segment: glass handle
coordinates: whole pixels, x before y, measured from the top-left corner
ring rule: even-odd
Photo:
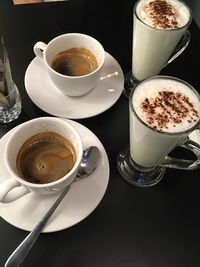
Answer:
[[[191,38],[191,34],[189,30],[186,30],[186,31],[176,47],[171,56],[167,62],[163,67],[163,68],[167,66],[170,63],[175,60],[178,56],[182,54],[182,53],[187,47],[190,42]]]
[[[199,168],[200,166],[200,145],[197,143],[193,141],[188,138],[183,144],[179,146],[182,147],[190,151],[195,155],[197,159],[195,160],[190,160],[175,158],[167,156],[165,157],[163,162],[160,165],[160,166],[165,167],[178,169],[187,170],[194,170]]]

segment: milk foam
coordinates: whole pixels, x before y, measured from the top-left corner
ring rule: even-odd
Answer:
[[[190,11],[186,5],[182,2],[177,0],[141,0],[138,4],[136,10],[136,12],[141,21],[150,26],[159,29],[173,29],[180,28],[184,26],[189,22],[190,18]]]
[[[200,119],[200,103],[198,98],[195,94],[187,85],[176,80],[159,78],[152,80],[148,80],[140,84],[135,90],[132,100],[133,106],[136,113],[140,118],[143,121],[152,128],[162,132],[181,132],[189,129],[196,124]]]

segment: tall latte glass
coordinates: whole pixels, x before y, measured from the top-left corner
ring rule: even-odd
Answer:
[[[133,16],[133,30],[132,53],[132,71],[126,74],[125,81],[125,88],[124,93],[128,96],[137,83],[145,79],[159,74],[162,68],[172,61],[184,51],[190,40],[190,34],[187,29],[191,21],[192,17],[191,10],[183,1],[175,0],[140,0],[134,5]]]
[[[171,76],[154,76],[139,83],[131,94],[129,99],[130,119],[130,148],[126,149],[119,153],[118,158],[118,168],[123,177],[129,182],[135,185],[142,186],[150,186],[156,184],[164,175],[166,167],[188,170],[192,170],[200,167],[200,146],[193,141],[187,138],[190,133],[200,125],[200,97],[197,91],[190,85],[184,81]],[[193,152],[196,156],[197,160],[188,160],[169,157],[169,153],[177,146],[181,146]]]

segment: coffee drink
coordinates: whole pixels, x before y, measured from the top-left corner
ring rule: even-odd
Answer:
[[[195,95],[185,84],[181,84],[176,81],[170,80],[158,79],[154,80],[144,83],[141,87],[138,86],[137,90],[132,99],[133,103],[134,109],[140,119],[146,124],[150,127],[157,131],[164,132],[180,132],[185,131],[192,127],[199,119],[199,101]]]
[[[12,202],[31,192],[40,195],[42,194],[49,195],[60,192],[70,185],[75,180],[83,155],[83,145],[81,137],[75,126],[70,121],[55,117],[40,117],[29,120],[19,125],[11,134],[7,141],[4,153],[4,162],[9,175],[7,179],[0,185],[0,202]],[[5,196],[10,192],[8,198]]]
[[[76,155],[74,146],[67,139],[60,135],[54,132],[43,132],[32,136],[23,144],[18,153],[16,163],[19,174],[20,177],[27,181],[32,183],[43,184],[53,182],[59,179],[67,174],[73,167],[75,163],[76,159]]]
[[[200,102],[199,97],[191,86],[177,79],[162,77],[157,76],[157,77],[144,81],[137,86],[130,100],[130,150],[131,158],[139,165],[146,167],[150,167],[158,164],[161,159],[167,154],[181,141],[188,135],[188,132],[195,128],[198,124],[200,120]]]
[[[177,0],[141,0],[135,5],[134,14],[133,40],[132,57],[132,73],[135,78],[140,81],[144,79],[158,74],[167,62],[179,41],[185,32],[191,20],[191,13],[189,7],[184,2]]]
[[[36,56],[42,60],[47,68],[48,75],[57,89],[61,91],[64,95],[71,96],[81,96],[89,92],[94,89],[100,78],[101,73],[104,65],[105,59],[105,52],[103,46],[94,38],[88,35],[79,33],[67,33],[58,36],[53,39],[47,44],[41,41],[37,42],[34,46],[34,52]]]
[[[52,68],[56,71],[64,75],[71,76],[82,76],[88,74],[92,72],[96,69],[98,68],[98,64],[97,60],[95,56],[89,49],[80,47],[74,47],[76,48],[71,48],[57,54],[54,59],[52,64]]]
[[[136,12],[141,21],[142,21],[146,24],[154,28],[161,29],[169,29],[167,30],[181,28],[187,24],[190,16],[188,9],[183,2],[182,2],[178,0],[143,0],[138,3],[138,4]]]

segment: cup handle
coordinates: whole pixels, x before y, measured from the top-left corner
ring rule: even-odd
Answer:
[[[45,49],[47,45],[43,42],[40,41],[35,44],[33,49],[36,56],[41,59],[43,60],[43,54]]]
[[[190,160],[175,158],[167,156],[165,157],[163,162],[160,165],[160,166],[165,167],[178,169],[187,170],[194,170],[199,168],[200,166],[200,145],[192,140],[191,141],[188,137],[185,142],[181,145],[180,146],[190,151],[195,155],[197,159],[195,160]]]
[[[172,54],[168,61],[167,62],[163,67],[163,68],[165,67],[170,63],[175,60],[178,56],[182,54],[182,53],[187,47],[190,42],[191,38],[191,34],[189,30],[186,30],[186,31],[179,42]]]
[[[11,178],[9,178],[0,185],[0,202],[4,203],[8,203],[13,201],[21,197],[30,192],[28,189],[20,185],[15,179]]]

